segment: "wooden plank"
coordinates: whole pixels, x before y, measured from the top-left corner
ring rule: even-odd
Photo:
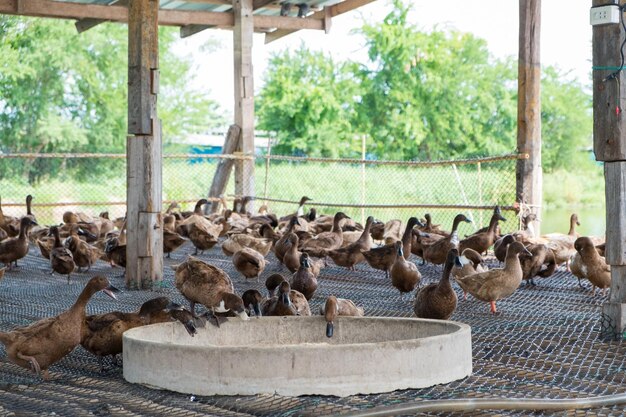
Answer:
[[[516,201],[530,205],[532,211],[539,215],[538,211],[542,203],[541,134],[541,101],[540,30],[541,0],[520,0],[519,5],[520,22],[519,29],[518,97],[518,116],[517,143],[518,151],[529,155],[529,159],[521,159],[517,160],[516,179]],[[539,233],[539,223],[535,221],[534,228]]]
[[[254,0],[233,0],[233,7],[235,18],[235,25],[233,29],[234,66],[235,123],[241,128],[240,151],[245,155],[254,155],[254,99],[252,53],[254,22],[252,6]],[[245,196],[254,196],[254,160],[238,160],[235,164],[235,194]],[[252,200],[245,209],[252,210],[253,202]]]
[[[324,29],[326,34],[329,34],[332,26],[332,19],[331,10],[329,7],[325,7],[324,10],[325,15],[324,16]]]
[[[607,162],[604,167],[605,181],[606,211],[606,260],[608,264],[615,265],[626,265],[626,162],[621,161],[617,162]],[[626,302],[626,296],[622,299]]]
[[[84,32],[102,23],[107,21],[107,20],[88,18],[84,19],[80,19],[74,23],[78,33]],[[108,5],[114,5],[127,7],[130,0],[111,0]]]
[[[305,19],[321,19],[322,21],[327,18],[327,12],[330,16],[330,18],[346,13],[373,2],[377,0],[347,0],[329,7],[329,11],[323,10],[316,12],[310,16]],[[265,38],[265,45],[293,33],[297,31],[297,29],[284,29],[277,26],[277,30],[267,34]]]
[[[204,25],[185,25],[187,26],[182,26],[180,29],[180,36],[181,38],[185,38],[211,28],[214,28],[216,26]]]
[[[29,0],[23,3],[22,11],[17,12],[17,0],[0,0],[0,14],[14,14],[27,16],[75,19],[84,19],[89,18],[119,22],[128,22],[128,9],[117,5],[109,6],[90,4],[59,2],[48,0]],[[191,24],[210,25],[229,27],[233,27],[233,14],[228,12],[217,12],[170,10],[159,10],[159,21],[160,25],[177,26],[183,26]]]
[[[218,164],[208,195],[210,197],[218,198],[224,195],[235,160],[231,159],[221,159]],[[240,147],[241,130],[238,125],[234,124],[229,127],[222,151],[222,155],[233,155]],[[219,202],[211,202],[210,212],[213,213],[217,212],[219,206]]]
[[[128,18],[128,8],[116,5],[110,6],[101,5],[59,2],[48,0],[31,0],[21,3],[21,9],[18,13],[17,0],[0,0],[0,14],[8,14],[41,17],[76,19],[92,19],[91,24],[95,25],[96,20],[101,21],[126,22]],[[208,26],[222,28],[232,28],[234,24],[234,17],[232,12],[187,11],[183,10],[164,10],[159,11],[159,24],[171,26]],[[276,28],[294,31],[302,29],[324,30],[323,15],[314,15],[302,20],[295,17],[286,17],[259,15],[255,16],[254,20],[257,30],[262,31],[272,28]],[[85,27],[89,26],[89,21],[86,21]]]
[[[154,282],[162,279],[162,259],[163,255],[162,238],[162,219],[160,214],[162,207],[162,152],[161,123],[157,116],[158,70],[158,0],[134,0],[129,4],[128,53],[129,85],[128,96],[128,130],[130,134],[127,139],[127,255],[126,284],[128,288],[152,288]]]
[[[626,160],[626,118],[621,112],[626,109],[624,102],[626,98],[626,78],[623,71],[610,80],[606,80],[621,63],[620,46],[625,36],[621,29],[621,25],[613,25],[593,26],[592,30],[593,54],[593,67],[598,68],[611,68],[593,70],[593,105],[594,123],[593,127],[594,151],[597,161],[613,161]],[[606,1],[593,0],[593,6],[604,5]],[[623,0],[619,3],[624,4]]]
[[[318,16],[313,18],[313,16],[305,18],[262,15],[254,15],[254,27],[259,28],[280,28],[288,30],[299,30],[303,29],[322,30],[324,29],[324,22],[323,17]]]
[[[267,6],[272,3],[276,2],[276,0],[254,0],[253,3],[253,9],[256,10]]]

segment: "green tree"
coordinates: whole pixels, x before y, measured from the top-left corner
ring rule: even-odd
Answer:
[[[571,81],[565,74],[553,67],[548,66],[543,69],[542,76],[541,94],[542,106],[542,165],[546,171],[574,166],[583,167],[589,167],[592,162],[588,150],[592,145],[592,98],[577,81]]]
[[[512,95],[510,86],[505,82],[510,74],[510,63],[496,61],[490,55],[485,41],[465,33],[435,30],[429,33],[421,31],[407,20],[409,7],[399,0],[393,0],[393,10],[379,23],[362,25],[361,33],[365,36],[370,61],[360,71],[363,95],[358,110],[360,128],[371,134],[377,155],[405,159],[432,159],[504,152],[512,148],[515,138],[513,129],[516,115],[513,107],[508,105]]]
[[[302,46],[299,50],[285,52],[274,55],[270,60],[265,77],[265,83],[255,103],[259,129],[275,132],[278,142],[272,152],[287,154],[306,154],[310,156],[336,157],[354,154],[360,147],[350,122],[353,117],[353,98],[357,85],[350,73],[347,65],[337,63],[330,57],[318,52],[313,52]]]
[[[127,28],[123,25],[107,23],[81,34],[77,33],[70,21],[0,16],[0,93],[0,151],[7,152],[123,152],[125,148],[127,125]],[[217,104],[206,97],[192,91],[189,86],[191,63],[189,59],[179,58],[170,51],[176,37],[174,29],[160,28],[160,43],[161,93],[159,99],[159,110],[163,123],[164,139],[206,130],[225,121]],[[26,173],[32,181],[44,171],[54,170],[51,162],[35,161],[22,167],[5,165],[0,174],[8,175],[7,169],[12,168],[14,173]]]

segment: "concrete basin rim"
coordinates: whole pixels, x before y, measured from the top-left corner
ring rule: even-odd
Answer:
[[[329,344],[317,343],[296,343],[265,345],[215,345],[211,344],[203,345],[195,345],[177,342],[166,343],[162,341],[149,340],[133,336],[133,334],[141,332],[141,328],[165,325],[169,327],[176,324],[175,322],[161,323],[131,329],[123,333],[123,340],[132,343],[136,342],[148,346],[171,347],[178,347],[195,351],[210,349],[231,351],[244,350],[248,351],[252,349],[261,351],[274,350],[278,348],[285,348],[296,347],[300,350],[333,349],[333,350],[351,348],[365,348],[370,349],[374,346],[404,346],[434,344],[441,340],[449,339],[458,336],[464,337],[467,333],[471,339],[471,327],[464,323],[453,321],[430,319],[423,319],[412,317],[340,317],[341,320],[355,321],[365,319],[373,319],[383,321],[415,321],[438,324],[443,322],[457,326],[457,329],[451,332],[418,338],[400,339],[393,339],[374,342]],[[296,317],[292,316],[262,317],[258,320],[290,320],[315,319],[324,320],[323,316]]]

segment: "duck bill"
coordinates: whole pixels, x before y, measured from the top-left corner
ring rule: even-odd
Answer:
[[[334,330],[334,325],[332,321],[331,322],[327,322],[326,331],[326,335],[329,339],[330,338],[333,336]]]
[[[166,307],[165,309],[169,311],[175,310],[177,311],[181,311],[185,308],[183,306],[179,304],[174,302],[170,302]]]
[[[282,295],[281,293],[281,300],[286,306],[290,306],[291,303],[289,297],[287,293],[283,293]]]
[[[257,318],[262,316],[261,308],[259,303],[255,303],[253,306],[253,310],[255,315]]]
[[[194,337],[197,332],[197,329],[193,320],[190,320],[186,322],[185,321],[184,326],[185,328],[188,333],[191,337]]]
[[[506,218],[505,218],[501,215],[499,215],[498,218],[500,221],[506,222]]]
[[[111,285],[108,286],[108,287],[102,290],[104,293],[113,299],[117,300],[117,298],[116,294],[121,292],[119,289]]]

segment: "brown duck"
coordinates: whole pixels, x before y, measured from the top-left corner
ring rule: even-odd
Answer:
[[[290,244],[289,250],[286,253],[283,258],[283,263],[293,274],[299,269],[300,265],[300,261],[302,253],[298,250],[299,240],[298,236],[294,233],[290,233],[288,237]],[[309,262],[311,267],[311,271],[316,277],[320,275],[321,269],[327,265],[323,259],[313,258],[309,258]]]
[[[534,281],[534,276],[539,276],[544,278],[552,275],[556,269],[557,264],[556,263],[553,252],[544,244],[532,244],[525,247],[532,255],[520,255],[520,261],[523,272],[523,279],[532,285],[537,285]]]
[[[266,264],[265,258],[260,253],[253,249],[245,247],[233,254],[232,261],[236,270],[242,274],[246,279],[254,278],[258,279],[261,273],[264,271]]]
[[[173,252],[185,243],[187,241],[183,237],[174,231],[168,229],[164,227],[163,232],[163,251],[166,255],[167,258],[171,258],[171,253]]]
[[[76,223],[71,229],[70,236],[65,240],[64,245],[72,254],[74,262],[78,268],[78,272],[82,272],[82,268],[87,268],[88,272],[92,265],[102,256],[102,252],[96,247],[91,245],[78,236],[85,233]]]
[[[523,253],[529,255],[530,254],[521,242],[513,242],[508,246],[504,269],[494,269],[481,273],[471,275],[461,278],[454,278],[462,289],[480,300],[489,302],[491,306],[491,313],[498,314],[496,307],[496,301],[509,296],[518,288],[522,280],[523,273],[519,259],[519,255]]]
[[[306,298],[303,294],[296,290],[292,290],[288,282],[283,280],[278,287],[278,294],[270,299],[265,301],[262,307],[263,315],[270,316],[293,316],[291,315],[307,316],[311,315],[310,307]]]
[[[340,226],[341,220],[350,218],[345,213],[341,212],[337,212],[333,219],[333,225],[331,231],[327,232],[323,232],[317,235],[312,239],[305,242],[301,250],[308,253],[313,256],[321,257],[325,257],[327,251],[340,248],[343,242],[342,230]]]
[[[579,280],[579,284],[581,278],[587,278],[591,283],[593,288],[592,292],[595,296],[596,287],[602,289],[604,294],[606,289],[611,287],[611,278],[610,265],[606,264],[605,259],[600,256],[592,241],[589,237],[581,237],[576,240],[574,245],[579,257],[576,261],[572,263],[572,272]]]
[[[368,251],[362,252],[365,259],[372,268],[379,269],[385,271],[387,279],[389,276],[389,271],[396,260],[397,251],[395,244],[391,244],[376,248],[373,248]],[[408,259],[411,253],[412,243],[412,232],[414,227],[421,224],[416,217],[412,217],[408,220],[401,242],[403,249],[403,255],[405,259]]]
[[[414,301],[413,309],[417,317],[421,318],[432,319],[447,320],[451,317],[455,310],[457,305],[457,295],[452,287],[450,279],[451,271],[454,265],[461,266],[458,249],[454,248],[449,251],[444,267],[443,273],[438,283],[431,283],[419,290]]]
[[[553,251],[556,263],[559,265],[565,262],[568,270],[569,270],[569,259],[575,253],[574,243],[578,236],[575,229],[580,225],[577,214],[573,213],[570,218],[570,227],[567,235],[560,233],[553,233],[542,236],[544,239],[548,239],[547,246]]]
[[[50,262],[52,270],[51,274],[55,272],[61,275],[67,275],[67,282],[70,283],[71,274],[76,267],[76,265],[71,251],[62,245],[59,235],[59,231],[58,227],[54,226],[49,231],[50,235],[54,236],[54,246],[50,253]]]
[[[302,253],[300,260],[300,267],[293,276],[291,280],[291,287],[295,290],[301,292],[305,296],[307,300],[310,300],[318,286],[318,283],[316,277],[312,272],[308,253]]]
[[[267,298],[263,297],[259,291],[254,289],[250,289],[245,291],[242,295],[242,299],[246,308],[246,311],[249,316],[255,315],[257,318],[262,316],[262,306],[266,299]]]
[[[459,243],[458,233],[457,229],[460,222],[471,222],[464,214],[458,214],[453,221],[451,235],[439,240],[423,251],[424,258],[423,256],[424,261],[433,263],[434,264],[442,264],[446,261],[448,252],[453,248],[457,247]]]
[[[439,224],[433,224],[431,215],[427,212],[424,216],[426,223],[418,228],[421,232],[429,234],[432,233],[446,237],[449,236],[449,233],[441,229]]]
[[[87,316],[85,320],[86,327],[82,339],[80,343],[85,349],[98,357],[101,367],[101,372],[104,368],[103,357],[111,355],[112,356],[122,353],[122,336],[124,332],[130,329],[150,324],[159,320],[151,321],[151,316],[164,310],[178,309],[182,310],[182,306],[173,303],[166,297],[158,297],[145,302],[137,312],[126,313],[128,312],[115,311],[103,314],[93,315]]]
[[[114,298],[116,289],[112,287],[107,279],[101,276],[96,276],[89,281],[72,307],[56,317],[42,319],[28,326],[15,329],[9,332],[0,332],[0,341],[5,345],[8,359],[12,362],[24,368],[31,369],[36,373],[42,375],[45,380],[49,378],[48,367],[68,354],[81,342],[85,329],[85,307],[89,300],[96,292],[101,291]]]
[[[248,234],[239,233],[239,234],[230,235],[222,244],[222,250],[225,255],[229,256],[233,256],[234,253],[246,247],[250,248],[261,254],[264,257],[268,255],[272,247],[273,243],[271,239],[262,238],[258,238]]]
[[[219,326],[219,320],[214,313],[225,313],[231,311],[244,320],[248,319],[242,299],[235,292],[232,282],[227,274],[221,269],[191,256],[189,256],[187,260],[175,268],[175,286],[190,303],[190,312],[195,315],[195,304],[199,303],[211,310]]]
[[[289,241],[288,237],[291,232],[293,232],[294,226],[299,223],[298,217],[294,216],[290,220],[286,230],[284,234],[276,242],[274,246],[274,251],[275,255],[279,262],[284,263],[283,257],[289,249],[291,245],[291,241]]]
[[[326,336],[330,338],[334,333],[334,323],[338,316],[346,316],[361,317],[365,314],[363,308],[357,307],[353,301],[348,299],[338,298],[332,295],[326,299],[325,305],[320,307],[320,314],[324,316],[327,324],[326,327]]]
[[[370,232],[372,224],[374,220],[373,216],[369,216],[366,221],[365,227],[357,241],[347,246],[337,249],[328,251],[327,254],[333,261],[336,265],[348,268],[354,270],[355,265],[366,260],[362,253],[370,250]]]
[[[494,254],[496,258],[497,258],[499,262],[504,262],[506,255],[507,248],[509,244],[516,240],[515,235],[513,234],[508,234],[499,238],[494,244]]]
[[[28,252],[29,247],[28,232],[31,226],[37,224],[29,217],[23,217],[20,221],[19,233],[17,237],[8,238],[0,242],[0,262],[4,263],[10,270],[13,264],[17,267],[17,261],[25,257]]]
[[[492,216],[490,220],[489,227],[484,231],[475,233],[459,242],[459,250],[461,254],[465,248],[470,248],[481,254],[485,253],[494,243],[496,241],[497,235],[496,231],[498,226],[498,221],[507,221],[500,213],[498,209]]]
[[[283,281],[287,281],[285,277],[280,274],[276,273],[271,275],[266,279],[265,284],[266,288],[268,291],[268,297],[270,298],[274,296],[275,292],[278,287]]]
[[[397,254],[396,258],[390,270],[391,282],[394,287],[400,291],[401,296],[405,293],[413,291],[418,284],[421,278],[421,275],[417,267],[414,263],[407,261],[404,257],[402,242],[396,241],[394,246]]]

